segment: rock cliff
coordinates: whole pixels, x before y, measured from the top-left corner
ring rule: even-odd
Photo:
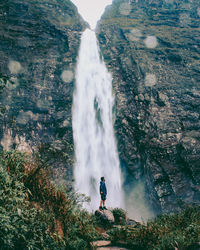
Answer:
[[[76,7],[70,1],[54,0],[34,0],[30,1],[18,0],[10,0],[8,1],[0,1],[0,105],[0,147],[5,149],[14,148],[22,149],[28,151],[39,148],[40,152],[54,165],[61,171],[65,179],[72,179],[73,139],[72,135],[71,112],[75,65],[79,47],[81,31],[87,26],[78,14]],[[66,177],[64,170],[65,165]]]
[[[131,189],[141,181],[145,183],[145,190],[146,198],[158,212],[171,211],[179,206],[178,201],[188,203],[199,202],[200,192],[200,172],[199,168],[200,152],[200,88],[199,84],[200,72],[200,38],[199,33],[200,25],[200,6],[197,0],[114,0],[113,5],[108,7],[98,27],[98,36],[101,49],[107,65],[113,76],[113,86],[116,97],[115,110],[115,126],[121,165],[124,171],[124,186],[126,193],[130,194]],[[0,149],[18,148],[28,151],[36,149],[57,169],[58,179],[61,172],[64,179],[72,181],[72,167],[74,150],[72,132],[72,121],[71,113],[75,66],[82,30],[87,26],[79,15],[74,5],[69,0],[34,0],[30,1],[16,0],[0,1]]]
[[[145,181],[146,193],[148,201],[158,212],[167,212],[179,207],[181,202],[191,203],[200,201],[200,170],[199,166],[200,156],[200,87],[199,83],[200,75],[200,6],[198,0],[164,0],[153,0],[149,1],[141,0],[114,0],[113,5],[108,7],[98,27],[98,36],[101,49],[107,65],[113,76],[113,86],[116,98],[115,108],[116,112],[115,126],[121,163],[125,173],[125,183],[130,183],[129,187],[125,185],[125,189],[129,192],[130,186],[141,180]]]

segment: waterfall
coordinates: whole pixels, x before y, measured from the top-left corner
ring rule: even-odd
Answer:
[[[100,177],[104,176],[105,178],[108,192],[106,204],[107,206],[116,207],[123,207],[123,198],[121,178],[121,174],[115,139],[114,135],[112,111],[114,99],[112,92],[112,78],[110,73],[108,72],[104,62],[100,59],[100,55],[96,36],[94,31],[88,29],[82,34],[76,73],[76,85],[73,100],[73,131],[76,161],[74,170],[75,184],[75,190],[81,193],[85,194],[91,198],[91,203],[84,206],[91,211],[97,209],[100,201],[99,188]]]

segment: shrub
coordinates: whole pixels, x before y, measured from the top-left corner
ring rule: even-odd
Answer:
[[[126,211],[122,210],[124,209],[118,208],[116,208],[112,210],[114,218],[115,218],[115,223],[121,225],[125,225],[126,223]]]
[[[147,225],[138,224],[136,227],[127,226],[120,228],[116,228],[110,231],[109,233],[113,242],[124,241],[132,249],[144,249],[166,250],[175,249],[175,247],[179,249],[186,249],[195,243],[200,241],[200,206],[193,207],[188,207],[182,212],[169,215],[162,215],[158,216],[155,220],[147,222]]]
[[[40,209],[31,208],[29,207],[30,203],[26,201],[26,189],[23,183],[16,179],[18,177],[12,178],[9,173],[5,166],[0,165],[0,206],[0,249],[23,249],[27,248],[34,249],[43,249],[44,246],[51,247],[54,245],[54,240],[47,231],[50,224],[50,218],[45,212]]]
[[[96,233],[92,217],[87,211],[81,210],[78,204],[78,199],[76,194],[70,194],[62,190],[58,190],[52,183],[50,177],[51,172],[46,164],[39,159],[38,157],[34,158],[27,154],[15,151],[0,152],[0,249],[71,249],[90,249],[90,243],[94,238]]]

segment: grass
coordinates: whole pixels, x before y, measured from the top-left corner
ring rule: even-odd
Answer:
[[[147,222],[147,225],[143,225],[139,224],[135,227],[126,226],[124,227],[112,229],[109,232],[112,242],[114,243],[121,242],[119,241],[125,242],[128,247],[132,249],[143,249],[168,250],[177,248],[178,249],[186,249],[196,243],[200,241],[200,206],[194,207],[188,207],[180,213],[176,213],[169,215],[162,215],[158,216],[155,220]]]

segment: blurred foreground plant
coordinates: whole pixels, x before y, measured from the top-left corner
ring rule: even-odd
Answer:
[[[69,194],[63,190],[57,190],[51,181],[48,166],[38,158],[34,158],[27,154],[15,151],[0,152],[0,249],[77,249],[90,249],[90,241],[95,237],[95,230],[93,221],[91,215],[87,212],[79,208],[77,201],[76,194]]]

